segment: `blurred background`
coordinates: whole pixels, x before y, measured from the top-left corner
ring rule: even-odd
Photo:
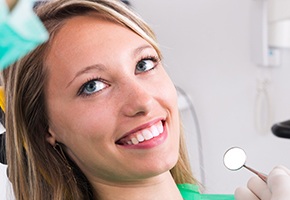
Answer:
[[[276,137],[271,132],[271,126],[275,123],[290,119],[290,51],[286,45],[281,48],[274,40],[268,41],[270,25],[280,19],[265,11],[271,0],[157,0],[130,0],[131,7],[141,15],[155,31],[164,57],[163,61],[168,72],[178,89],[179,95],[180,110],[184,125],[191,164],[195,175],[205,187],[205,193],[233,193],[236,187],[245,186],[247,181],[253,174],[244,169],[235,172],[227,170],[223,164],[223,155],[228,148],[235,146],[243,147],[247,154],[247,165],[265,173],[269,172],[274,166],[282,164],[290,168],[290,159],[288,155],[290,148],[290,140]],[[0,194],[4,194],[5,188],[6,167],[0,164]],[[286,20],[290,9],[280,12],[278,8],[278,13],[286,13],[281,19]],[[277,8],[276,4],[271,4],[270,8]],[[289,5],[286,0],[278,0]]]
[[[164,56],[163,61],[174,83],[186,93],[194,107],[196,118],[184,96],[180,95],[180,106],[185,128],[192,167],[196,175],[206,187],[205,193],[233,193],[236,187],[245,186],[247,181],[254,174],[244,169],[233,172],[225,168],[223,164],[223,155],[227,149],[233,146],[243,147],[247,154],[247,165],[265,173],[269,172],[274,166],[282,164],[290,168],[290,160],[288,154],[290,150],[290,140],[274,136],[271,132],[271,126],[275,123],[290,119],[290,51],[285,43],[282,49],[276,43],[275,38],[268,42],[267,36],[274,31],[269,29],[278,20],[286,21],[290,14],[290,0],[174,0],[130,0],[131,5],[149,24],[155,31]],[[278,39],[284,36],[279,28]],[[268,51],[267,46],[275,47]]]

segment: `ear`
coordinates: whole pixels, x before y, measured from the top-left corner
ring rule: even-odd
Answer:
[[[46,138],[47,142],[51,144],[53,146],[55,146],[56,142],[56,135],[54,131],[53,131],[49,126],[48,131],[46,135]]]

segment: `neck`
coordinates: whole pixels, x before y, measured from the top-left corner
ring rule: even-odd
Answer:
[[[162,199],[171,200],[182,200],[182,197],[178,189],[174,180],[169,171],[154,178],[147,179],[149,180],[136,181],[129,183],[124,184],[124,183],[103,183],[98,182],[93,184],[94,188],[99,200],[117,200],[115,199],[122,200],[158,200]]]

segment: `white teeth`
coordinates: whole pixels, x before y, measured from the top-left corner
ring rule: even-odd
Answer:
[[[137,134],[137,139],[139,142],[143,142],[145,139],[142,134]]]
[[[161,121],[159,122],[158,122],[156,126],[160,134],[161,133],[163,132],[163,126]]]
[[[162,122],[160,121],[154,125],[153,124],[150,128],[144,129],[139,132],[135,134],[132,134],[131,139],[127,140],[129,141],[123,141],[129,145],[135,145],[147,140],[149,140],[160,135],[164,131]]]
[[[151,126],[150,129],[152,133],[153,136],[156,137],[159,135],[159,132],[157,128],[155,127],[157,126]]]
[[[139,142],[136,138],[132,138],[131,140],[134,145],[138,144]]]
[[[144,136],[145,140],[149,140],[153,138],[153,134],[148,130],[146,129],[142,131],[142,135]]]
[[[133,144],[131,140],[127,141],[128,146],[129,145],[132,145]]]

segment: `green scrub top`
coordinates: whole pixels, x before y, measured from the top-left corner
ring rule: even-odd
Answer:
[[[178,188],[184,200],[234,200],[234,195],[224,194],[202,194],[200,193],[197,185],[189,184],[177,184]]]
[[[48,34],[45,28],[42,23],[36,15],[33,10],[33,0],[19,0],[16,5],[11,12],[9,10],[6,4],[6,0],[0,0],[0,70],[4,69],[14,62],[28,53],[39,45],[48,39]]]

